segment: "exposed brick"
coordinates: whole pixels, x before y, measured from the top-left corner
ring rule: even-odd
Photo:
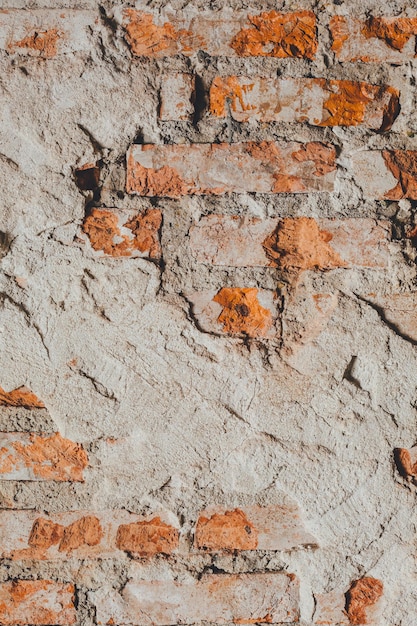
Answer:
[[[77,618],[74,603],[74,587],[70,584],[61,584],[46,580],[29,581],[25,580],[17,580],[0,584],[0,624],[7,626],[18,626],[29,624],[36,626],[67,626],[75,623]]]
[[[399,470],[403,476],[408,477],[417,477],[417,445],[409,449],[400,448],[395,449],[395,459]]]
[[[340,61],[356,61],[400,64],[412,59],[416,56],[416,50],[417,18],[385,17],[371,17],[365,21],[350,17],[336,16],[330,20],[330,28],[333,41],[332,49]]]
[[[389,223],[384,221],[377,222],[370,219],[354,219],[338,220],[305,218],[262,219],[233,216],[211,215],[202,218],[190,231],[190,243],[191,249],[198,262],[207,264],[233,266],[267,266],[278,267],[285,271],[316,270],[327,270],[342,267],[386,267],[388,260]]]
[[[351,625],[359,625],[368,623],[368,609],[373,607],[383,595],[383,585],[380,580],[370,577],[365,577],[353,582],[350,588],[346,594],[346,609],[349,619]]]
[[[17,407],[22,407],[28,409],[45,408],[44,403],[33,393],[26,387],[23,386],[8,392],[0,387],[0,406]]]
[[[230,101],[230,112],[232,117],[240,123],[255,119],[265,122],[305,122],[317,126],[355,126],[360,125],[377,130],[388,130],[398,115],[399,111],[399,92],[392,87],[371,85],[367,83],[345,80],[336,80],[293,78],[280,79],[264,78],[251,78],[239,76],[215,77],[210,88],[210,115],[223,118],[228,116],[229,112],[227,101]]]
[[[138,625],[149,624],[160,626],[206,622],[219,624],[284,623],[299,622],[299,586],[297,578],[292,574],[280,573],[226,575],[204,575],[199,581],[175,582],[171,580],[128,582],[120,596],[114,589],[104,589],[88,594],[96,607],[98,624]]]
[[[116,209],[102,209],[94,208],[83,222],[82,231],[87,238],[92,248],[101,256],[107,256],[119,258],[128,257],[144,257],[154,259],[161,259],[160,237],[159,233],[162,222],[162,214],[160,210],[154,209],[148,209],[138,214],[127,213]]]
[[[264,507],[256,506],[239,508],[228,510],[222,507],[210,507],[201,513],[196,525],[194,542],[196,547],[211,552],[221,550],[288,550],[303,546],[318,546],[315,538],[306,531],[300,519],[300,512],[296,504],[285,506],[272,506]]]
[[[103,511],[76,511],[47,515],[33,511],[15,511],[0,511],[0,558],[9,558],[13,560],[65,560],[68,556],[91,559],[122,556],[120,551],[128,553],[135,558],[151,557],[157,554],[171,554],[178,546],[179,530],[162,515],[146,518],[123,510]]]
[[[194,114],[195,84],[195,78],[192,74],[180,73],[173,73],[163,78],[160,93],[160,103],[159,116],[162,121],[174,121],[179,120],[192,121]]]
[[[287,13],[272,11],[255,14],[246,12],[206,11],[197,13],[190,11],[150,11],[149,6],[144,5],[142,10],[127,9],[116,12],[126,31],[126,39],[134,56],[164,57],[178,54],[191,55],[201,50],[215,56],[257,56],[281,58],[294,57],[313,59],[317,49],[316,20],[315,15],[310,11],[299,11]]]
[[[11,54],[32,56],[49,59],[61,54],[80,52],[90,52],[93,47],[90,37],[99,21],[96,12],[76,10],[67,10],[43,9],[29,10],[0,10],[0,50],[4,50]]]
[[[380,580],[370,577],[365,577],[354,581],[346,593],[337,590],[321,595],[316,595],[316,608],[314,616],[314,623],[317,624],[333,626],[336,624],[343,626],[347,625],[358,626],[366,625],[371,626],[379,626],[381,618],[381,604],[380,600],[383,594],[383,585]]]
[[[378,199],[397,200],[404,198],[417,199],[417,151],[405,150],[387,150],[379,151],[374,150],[358,152],[352,156],[352,160],[356,184],[361,186],[366,197]]]
[[[58,433],[49,436],[39,435],[35,433],[0,433],[0,480],[34,480],[43,481],[47,480],[62,481],[83,481],[83,470],[88,466],[88,456],[81,445],[64,438]]]
[[[280,338],[280,323],[279,300],[275,292],[261,289],[233,287],[235,288],[224,288],[217,292],[214,290],[190,293],[186,296],[192,304],[193,313],[200,328],[206,332],[243,337],[258,338]]]
[[[269,193],[323,191],[332,191],[336,168],[334,147],[320,143],[308,143],[248,142],[231,144],[155,145],[132,145],[127,156],[127,192],[145,196],[162,196],[174,198],[190,194],[223,194],[229,192],[252,192]]]

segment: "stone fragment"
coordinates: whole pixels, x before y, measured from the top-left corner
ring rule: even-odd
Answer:
[[[230,114],[236,121],[245,122],[254,119],[264,122],[299,122],[319,126],[362,126],[377,130],[389,130],[399,113],[399,92],[392,87],[378,86],[356,81],[296,78],[279,79],[237,76],[218,77],[213,80],[210,89],[209,111],[212,116],[224,118]]]
[[[364,195],[368,198],[376,199],[395,200],[406,198],[417,200],[417,151],[407,150],[386,150],[380,151],[370,150],[358,152],[352,156],[353,168],[356,182],[363,190]]]
[[[299,621],[299,582],[293,574],[279,573],[224,575],[203,575],[200,580],[189,580],[185,582],[175,582],[171,580],[139,581],[129,581],[120,595],[113,588],[103,588],[96,592],[90,592],[89,596],[97,611],[97,624],[101,624],[169,626],[179,624],[195,624],[206,622],[218,624],[291,623]]]
[[[83,470],[88,466],[88,459],[87,454],[81,445],[64,438],[58,433],[46,436],[33,433],[15,432],[17,433],[0,433],[0,480],[28,480],[43,481],[47,480],[62,481],[83,481]]]
[[[167,145],[132,145],[127,154],[127,192],[144,196],[157,196],[177,198],[185,195],[220,194],[235,192],[283,193],[288,192],[332,191],[336,168],[334,147],[316,142],[306,144],[269,142],[264,141],[259,143]]]
[[[240,267],[261,266],[278,267],[284,271],[327,270],[343,267],[386,267],[388,262],[389,222],[358,218],[341,220],[306,218],[263,219],[236,216],[210,215],[203,218],[190,229],[190,245],[192,253],[199,263]]]
[[[272,11],[255,14],[245,11],[231,11],[226,9],[218,11],[196,11],[191,8],[176,12],[168,7],[161,11],[152,11],[147,4],[143,3],[143,7],[136,6],[138,10],[130,9],[120,10],[115,13],[125,29],[126,38],[133,55],[154,57],[158,58],[180,54],[189,56],[201,50],[213,56],[243,57],[254,56],[282,58],[293,57],[313,59],[317,50],[316,16],[310,11],[299,11],[284,13]]]
[[[160,101],[159,118],[164,121],[192,121],[194,114],[195,82],[195,77],[191,74],[179,73],[170,74],[163,78],[160,93]]]
[[[87,53],[92,52],[94,46],[92,36],[97,29],[99,21],[96,12],[79,10],[55,9],[32,9],[28,10],[10,9],[8,10],[0,10],[0,50],[4,50],[13,55],[24,55],[38,57],[44,59],[51,59],[62,54],[77,53],[83,52]]]
[[[161,258],[160,231],[162,223],[162,212],[157,209],[148,209],[135,215],[114,209],[101,209],[93,208],[82,224],[82,231],[88,240],[92,248],[101,256],[107,256],[116,258],[133,257],[143,257],[157,260]]]
[[[332,49],[340,61],[355,61],[382,63],[402,64],[414,58],[416,53],[417,18],[389,17],[378,17],[372,16],[364,21],[352,17],[334,16],[330,21],[330,29],[333,42]]]
[[[76,622],[77,618],[74,603],[74,588],[72,584],[61,584],[46,580],[16,580],[0,584],[0,625],[5,626],[21,626],[28,624],[35,626],[67,626]]]
[[[194,543],[197,548],[212,552],[222,550],[290,550],[299,547],[312,546],[317,547],[317,542],[313,536],[307,532],[300,518],[300,510],[296,504],[282,506],[250,506],[228,510],[223,507],[212,506],[202,511],[196,525]]]

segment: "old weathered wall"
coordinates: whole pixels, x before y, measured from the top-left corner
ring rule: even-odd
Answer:
[[[417,179],[417,7],[414,1],[340,0],[264,0],[250,4],[242,0],[182,0],[121,3],[105,0],[0,0],[0,355],[0,624],[156,625],[205,623],[366,624],[377,626],[416,626],[417,587],[415,554],[416,520],[417,287],[415,266]]]

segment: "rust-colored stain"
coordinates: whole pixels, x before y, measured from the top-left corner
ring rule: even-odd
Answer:
[[[67,439],[62,438],[60,434],[56,433],[50,436],[43,436],[31,433],[29,445],[18,441],[12,442],[11,446],[15,452],[10,452],[10,449],[4,448],[0,451],[4,454],[9,453],[5,460],[0,458],[0,475],[12,471],[14,467],[23,465],[32,470],[36,477],[47,480],[65,481],[69,480],[76,481],[83,481],[83,470],[88,466],[88,457],[82,446]]]
[[[152,520],[120,525],[117,532],[116,545],[120,550],[143,557],[150,557],[158,553],[170,555],[178,546],[179,540],[179,531],[172,526],[163,522],[158,516]]]
[[[248,16],[248,20],[251,26],[243,29],[235,36],[230,44],[238,56],[263,56],[280,58],[295,57],[313,59],[317,50],[316,17],[311,11],[302,11],[290,13],[280,13],[276,11],[270,11],[254,16]]]
[[[0,387],[0,405],[14,407],[21,407],[29,409],[38,408],[45,408],[44,403],[34,394],[30,390],[24,386],[23,386],[8,392]]]
[[[346,612],[352,625],[363,625],[367,623],[366,609],[374,605],[379,600],[383,593],[383,584],[380,580],[370,577],[364,577],[354,582],[346,594]]]
[[[222,514],[215,514],[208,518],[203,516],[198,519],[195,534],[195,542],[197,547],[209,550],[253,550],[257,548],[258,542],[258,534],[257,530],[254,526],[247,518],[243,511],[238,508],[232,511],[227,511]]]
[[[272,266],[279,267],[284,270],[323,270],[346,266],[342,259],[333,249],[330,244],[332,237],[327,231],[320,230],[314,218],[302,217],[298,218],[284,218],[278,222],[276,229],[263,242],[263,246]]]
[[[32,35],[26,37],[18,41],[10,43],[8,47],[10,51],[14,51],[14,48],[26,48],[40,52],[40,56],[47,58],[51,58],[57,55],[57,43],[61,36],[57,29],[52,29],[45,31],[37,31]]]
[[[335,16],[330,19],[329,26],[332,38],[332,51],[339,55],[342,50],[344,43],[349,37],[349,31],[346,18],[342,16]]]
[[[238,101],[242,111],[252,110],[256,108],[254,105],[246,105],[244,95],[253,89],[254,84],[242,85],[236,76],[229,76],[224,78],[220,77],[216,77],[213,81],[210,88],[210,113],[215,116],[220,117],[227,117],[226,101],[230,100],[231,111],[237,111],[236,102]]]
[[[222,305],[223,309],[218,318],[218,322],[222,324],[224,332],[234,335],[239,335],[243,334],[253,338],[265,336],[272,326],[273,322],[271,312],[267,309],[261,306],[258,300],[258,289],[254,288],[222,288],[212,300]]]
[[[390,129],[400,110],[399,101],[399,92],[392,87],[382,86],[374,86],[366,83],[355,81],[337,81],[332,80],[328,81],[324,81],[323,87],[330,91],[330,95],[323,105],[329,114],[327,118],[318,124],[320,126],[355,126],[361,124],[364,120],[366,111],[369,104],[374,101],[379,101],[385,94],[389,94],[389,99],[384,108],[383,119],[380,130],[386,131]]]
[[[29,581],[25,580],[15,580],[1,585],[2,589],[6,590],[7,598],[5,602],[0,602],[0,623],[4,626],[20,626],[29,623],[38,626],[47,626],[51,624],[67,625],[76,623],[76,614],[73,602],[74,588],[73,584],[58,585],[52,581],[44,580]],[[62,587],[63,594],[69,594],[69,598],[61,597],[59,603],[54,603],[59,610],[42,607],[43,592],[54,594],[54,590],[57,586]]]
[[[182,180],[177,171],[173,167],[165,166],[159,169],[146,168],[136,162],[132,154],[130,154],[128,160],[126,187],[128,193],[136,193],[143,196],[162,196],[176,198],[189,193],[189,186]]]
[[[157,259],[161,258],[161,248],[159,238],[159,232],[162,222],[162,213],[156,209],[149,209],[135,216],[122,226],[132,231],[130,236],[121,232],[117,214],[113,212],[94,208],[83,224],[83,232],[87,235],[94,250],[103,251],[106,255],[116,257],[129,257],[136,249],[144,253],[148,253],[150,258]]]
[[[395,456],[397,464],[400,470],[403,475],[408,476],[417,477],[417,462],[413,463],[411,457],[409,450],[403,448],[395,449]]]
[[[383,41],[391,48],[401,52],[403,48],[407,43],[411,37],[417,34],[417,18],[398,18],[394,20],[388,20],[382,17],[370,17],[365,23],[362,29],[362,34],[367,38],[376,38]]]
[[[64,552],[70,552],[85,545],[90,546],[94,546],[99,544],[103,536],[103,531],[99,519],[94,516],[84,516],[71,524],[64,529],[63,536],[59,546],[59,551]]]
[[[79,168],[76,169],[74,173],[76,183],[79,189],[84,191],[89,190],[94,190],[98,187],[100,178],[100,168],[94,164],[88,163]]]
[[[384,197],[391,200],[398,200],[402,198],[407,198],[417,200],[417,151],[399,150],[383,150],[382,155],[386,165],[398,182],[395,187],[384,194]]]
[[[126,9],[124,14],[128,21],[125,27],[126,33],[126,38],[133,54],[137,56],[159,56],[161,52],[166,55],[179,53],[182,52],[186,53],[206,46],[203,38],[193,34],[190,30],[182,29],[177,30],[173,24],[166,22],[161,27],[154,24],[152,14],[135,11],[134,9]]]

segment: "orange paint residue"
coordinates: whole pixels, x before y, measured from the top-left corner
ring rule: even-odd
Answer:
[[[227,117],[226,101],[230,99],[230,104],[232,111],[237,111],[237,101],[241,110],[244,111],[252,110],[256,108],[254,105],[247,105],[245,101],[245,94],[253,89],[254,84],[242,85],[237,76],[231,76],[227,77],[216,77],[211,84],[209,97],[210,101],[210,113],[215,116],[220,117]]]
[[[57,44],[61,36],[57,29],[51,29],[51,30],[35,32],[34,34],[26,37],[19,41],[13,42],[8,46],[9,50],[14,51],[14,48],[26,48],[37,51],[44,58],[51,58],[57,55]]]
[[[24,386],[22,386],[10,392],[7,392],[0,387],[0,405],[14,407],[21,407],[29,409],[38,408],[45,408],[44,403],[34,394],[30,390]]]
[[[128,160],[126,187],[128,193],[136,193],[143,196],[157,196],[177,198],[188,193],[190,188],[181,178],[176,170],[168,166],[164,166],[159,169],[146,168],[136,162],[132,154],[130,154]]]
[[[83,470],[88,466],[88,458],[86,453],[82,446],[67,439],[62,438],[58,432],[53,435],[48,437],[32,434],[30,437],[31,444],[24,444],[18,441],[12,443],[17,459],[13,462],[19,465],[22,463],[33,471],[36,476],[42,479],[49,480],[65,481],[69,480],[76,481],[83,481]]]
[[[282,13],[271,11],[254,16],[248,16],[248,21],[253,26],[241,30],[233,39],[230,45],[235,51],[238,56],[264,56],[280,58],[295,57],[313,59],[317,50],[318,43],[316,33],[316,16],[310,11],[302,11],[290,13]]]
[[[417,18],[404,18],[388,19],[381,17],[370,17],[365,23],[362,29],[362,34],[367,38],[376,38],[383,41],[391,48],[401,52],[403,48],[407,43],[411,37],[417,34]]]
[[[284,218],[280,220],[275,231],[264,240],[263,246],[272,266],[291,271],[316,270],[323,270],[347,266],[329,244],[332,238],[330,233],[320,230],[314,218],[300,217],[302,218]]]
[[[209,518],[202,516],[198,520],[195,533],[195,542],[197,547],[208,550],[253,550],[257,548],[258,542],[258,531],[239,508],[232,511],[228,511],[223,514],[214,514]]]
[[[383,583],[377,579],[369,577],[365,577],[354,582],[346,594],[346,609],[351,625],[362,625],[367,624],[367,608],[372,606],[379,600],[383,593]]]
[[[258,289],[254,288],[222,288],[212,300],[222,305],[223,309],[218,318],[218,322],[222,324],[224,332],[234,335],[246,335],[253,338],[265,336],[271,328],[273,323],[271,312],[259,304],[258,297]]]
[[[150,557],[158,553],[166,554],[170,554],[178,547],[179,539],[179,534],[177,529],[161,521],[159,516],[151,520],[120,525],[117,532],[116,544],[119,549],[129,553],[143,557]]]
[[[397,185],[392,189],[385,193],[384,197],[391,200],[398,200],[404,198],[408,198],[413,200],[417,200],[417,152],[406,150],[383,150],[382,155],[386,165],[392,174],[398,181]]]

